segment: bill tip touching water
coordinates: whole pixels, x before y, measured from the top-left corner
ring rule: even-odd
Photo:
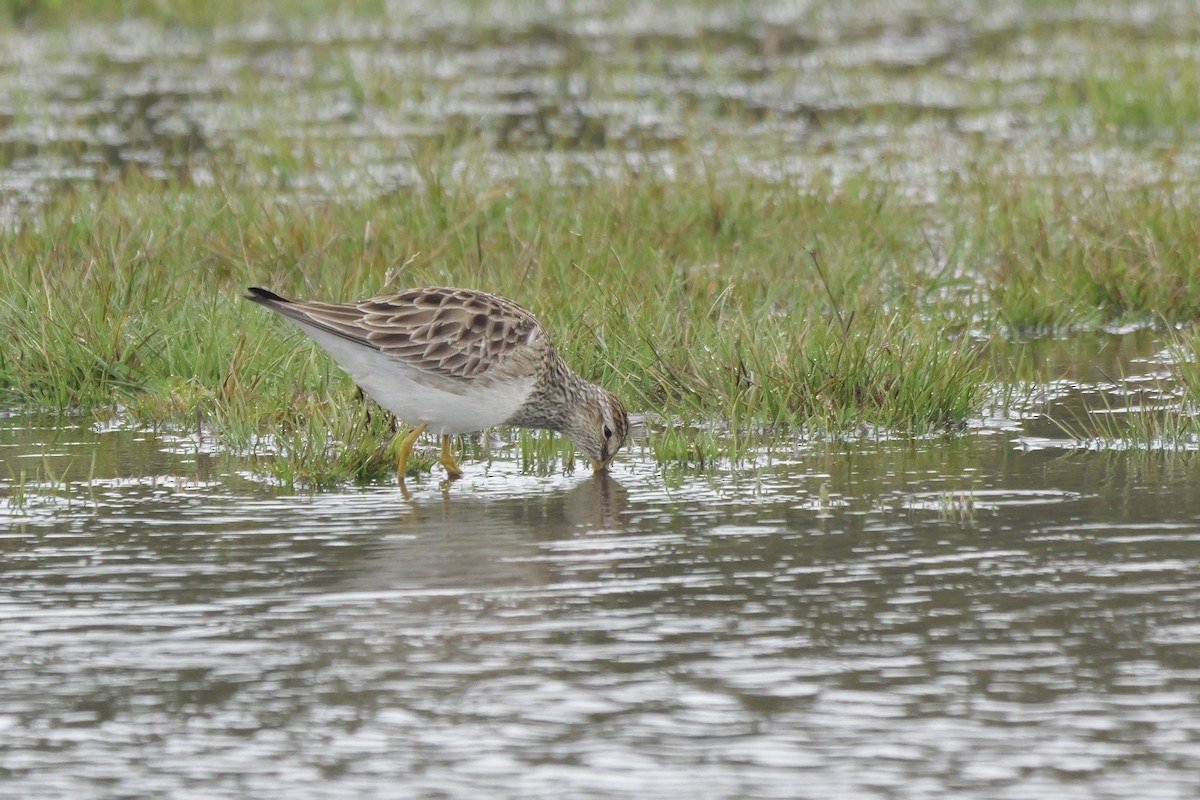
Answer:
[[[477,290],[441,287],[414,288],[351,303],[290,300],[263,288],[251,287],[245,298],[283,315],[314,339],[373,400],[413,428],[398,444],[398,473],[402,484],[411,449],[422,432],[441,436],[441,462],[451,479],[463,475],[450,450],[450,435],[475,432],[501,424],[556,431],[567,436],[590,460],[595,472],[605,471],[629,433],[629,418],[615,394],[578,376],[560,357],[545,328],[530,312],[511,300]]]

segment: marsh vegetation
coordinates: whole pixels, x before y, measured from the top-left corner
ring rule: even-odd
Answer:
[[[668,14],[632,3],[539,22],[536,4],[449,7],[431,15],[413,8],[363,6],[326,19],[302,2],[269,18],[248,6],[131,7],[140,21],[117,23],[102,4],[45,2],[11,7],[9,21],[27,37],[0,72],[12,98],[6,114],[7,229],[0,243],[0,390],[9,408],[110,415],[155,428],[199,429],[286,481],[299,475],[324,483],[384,476],[388,420],[367,414],[348,379],[298,334],[238,298],[244,285],[263,284],[296,296],[348,300],[419,283],[477,286],[518,299],[545,322],[576,369],[618,392],[646,421],[642,452],[660,461],[708,462],[797,437],[957,434],[997,404],[1023,403],[1031,387],[1062,377],[1030,364],[1012,343],[1118,328],[1160,330],[1164,346],[1156,374],[1176,402],[1130,428],[1157,441],[1186,441],[1195,427],[1187,400],[1199,391],[1190,323],[1200,315],[1200,248],[1194,12],[1146,17],[1124,7],[1035,2],[960,20],[931,5],[850,13],[820,5],[790,22],[748,7],[695,3]],[[570,463],[569,447],[550,439],[508,438],[531,463]]]

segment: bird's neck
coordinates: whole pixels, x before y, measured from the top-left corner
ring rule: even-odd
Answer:
[[[546,367],[525,402],[506,423],[521,427],[546,429],[565,434],[571,422],[572,411],[582,400],[595,392],[596,388],[572,371],[556,353],[551,352],[547,358]]]

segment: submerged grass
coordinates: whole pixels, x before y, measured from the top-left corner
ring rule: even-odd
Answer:
[[[1071,363],[1088,366],[1081,380],[1063,380],[1063,384],[1074,397],[1054,403],[1057,412],[1046,420],[1061,434],[1062,441],[1078,449],[1159,454],[1200,452],[1200,369],[1196,357],[1200,336],[1194,327],[1158,329],[1153,336],[1127,334],[1111,337],[1106,344],[1093,335],[1087,339],[1086,352],[1077,353]],[[1134,357],[1121,346],[1139,338],[1144,341],[1133,349],[1143,349],[1143,355]],[[1027,398],[1018,403],[1026,408],[1038,405]],[[1154,354],[1144,351],[1145,342],[1154,342]],[[1138,368],[1134,374],[1124,372],[1129,365]]]

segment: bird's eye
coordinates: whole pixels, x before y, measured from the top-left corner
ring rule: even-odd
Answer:
[[[603,433],[606,439],[610,439],[612,435],[612,431],[609,426],[605,425],[603,429]]]

